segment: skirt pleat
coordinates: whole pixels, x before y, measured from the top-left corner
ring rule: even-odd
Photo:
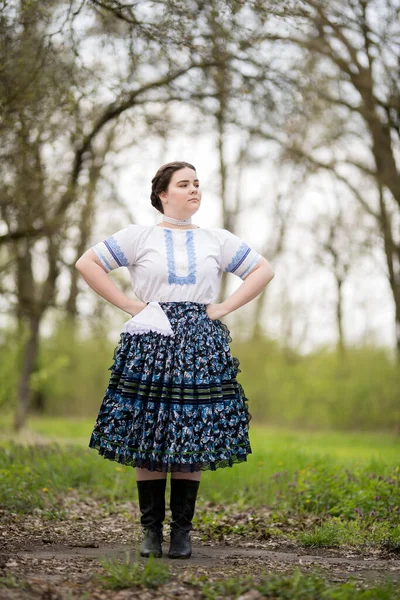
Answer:
[[[212,470],[244,461],[251,452],[248,431],[251,418],[243,388],[236,378],[239,371],[239,360],[232,356],[229,345],[232,340],[227,326],[218,320],[212,320],[207,316],[205,304],[190,302],[159,302],[170,322],[174,337],[151,331],[144,333],[121,333],[119,342],[114,352],[110,378],[88,446],[96,449],[103,457],[123,464],[161,472]]]

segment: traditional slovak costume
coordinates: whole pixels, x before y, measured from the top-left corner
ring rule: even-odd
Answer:
[[[207,304],[216,302],[223,270],[244,279],[261,257],[254,249],[229,231],[219,228],[174,229],[161,226],[147,226],[132,224],[92,247],[107,272],[123,266],[128,268],[135,296],[148,304],[140,313],[126,321],[114,354],[110,378],[88,446],[107,458],[123,464],[162,472],[212,470],[244,461],[251,450],[248,434],[250,416],[243,389],[236,378],[240,361],[232,356],[229,344],[232,340],[227,326],[220,321],[209,319],[206,310]],[[165,480],[150,482],[147,488],[165,486]],[[183,481],[173,480],[175,487],[184,485]]]

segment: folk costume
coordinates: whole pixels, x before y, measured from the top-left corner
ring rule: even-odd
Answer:
[[[148,304],[141,312],[124,323],[114,355],[110,378],[88,446],[96,450],[106,458],[126,465],[164,472],[189,472],[226,467],[246,460],[251,450],[248,434],[250,415],[243,389],[236,377],[239,371],[239,360],[231,355],[229,344],[232,340],[227,326],[219,320],[212,320],[207,316],[206,305],[216,301],[223,271],[230,272],[243,279],[262,257],[245,242],[228,231],[218,228],[175,229],[165,227],[132,224],[92,247],[107,272],[120,267],[128,267],[135,295]],[[143,526],[161,536],[164,506],[161,497],[165,488],[165,480],[138,482]],[[176,507],[184,495],[195,497],[199,481],[171,480],[171,486],[180,490],[175,495],[175,521],[190,530],[193,513],[185,515],[191,502]],[[146,502],[149,507],[150,520],[146,520]]]

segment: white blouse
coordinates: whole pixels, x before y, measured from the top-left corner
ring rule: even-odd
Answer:
[[[219,228],[201,228],[186,230],[175,229],[158,226],[148,226],[131,224],[92,247],[107,272],[123,266],[129,269],[134,294],[149,305],[124,325],[123,331],[142,333],[149,331],[158,331],[166,335],[173,335],[168,319],[158,303],[188,301],[207,304],[215,302],[217,298],[223,271],[232,272],[243,280],[262,257],[245,242],[227,230]]]

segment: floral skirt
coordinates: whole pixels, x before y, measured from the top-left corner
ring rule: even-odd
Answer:
[[[226,467],[245,460],[251,451],[248,433],[250,415],[243,389],[236,377],[240,371],[238,359],[232,356],[229,344],[232,340],[227,326],[220,321],[208,318],[205,303],[185,302],[159,302],[171,326],[174,335],[167,335],[154,331],[138,333],[121,332],[119,344],[115,348],[110,378],[88,446],[95,449],[104,457],[127,465],[165,472],[189,472]]]

